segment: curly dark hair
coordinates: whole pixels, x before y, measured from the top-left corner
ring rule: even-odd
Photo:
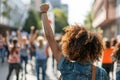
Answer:
[[[95,33],[90,32],[83,27],[85,26],[73,25],[71,26],[67,26],[69,27],[64,28],[65,33],[63,37],[62,38],[62,51],[64,56],[69,60],[71,60],[85,63],[86,62],[93,62],[99,60],[99,59],[102,55],[103,47],[102,38]]]

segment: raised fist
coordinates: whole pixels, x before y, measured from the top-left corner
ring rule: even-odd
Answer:
[[[9,36],[9,31],[6,31],[6,36]]]
[[[21,31],[19,30],[17,30],[17,34],[20,35],[21,33]]]
[[[36,28],[33,26],[31,26],[30,29],[33,30]]]
[[[41,31],[37,30],[36,29],[35,34],[39,34],[40,32]]]
[[[49,8],[49,5],[47,4],[41,4],[40,8],[40,12],[43,13],[47,12]]]

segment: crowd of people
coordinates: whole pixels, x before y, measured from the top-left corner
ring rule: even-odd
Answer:
[[[9,31],[6,31],[6,35],[4,38],[1,33],[0,36],[0,50],[1,66],[4,62],[6,56],[9,67],[8,68],[8,75],[6,75],[6,80],[10,80],[11,75],[14,69],[16,73],[16,80],[19,80],[19,73],[24,70],[25,74],[29,73],[27,69],[28,60],[30,60],[31,68],[31,70],[35,70],[36,74],[37,80],[46,80],[45,77],[46,75],[47,61],[49,57],[49,48],[50,48],[53,54],[53,69],[54,67],[54,59],[55,59],[57,63],[57,67],[61,74],[61,75],[58,80],[111,80],[120,80],[120,40],[115,38],[104,40],[101,36],[96,33],[87,30],[84,26],[78,25],[73,25],[69,26],[64,29],[65,33],[59,40],[54,37],[49,21],[47,17],[47,12],[49,8],[49,4],[42,4],[40,8],[45,35],[41,35],[39,30],[35,30],[35,28],[33,25],[30,29],[30,34],[25,36],[22,36],[22,31],[18,30],[17,32],[16,30],[16,35],[12,36],[11,35]],[[33,58],[35,61],[35,68],[32,62]],[[42,77],[40,77],[40,72],[42,72]],[[101,65],[96,64],[100,61]],[[43,71],[40,71],[40,67],[41,69]]]
[[[37,80],[40,80],[42,77],[42,80],[45,80],[46,73],[47,61],[47,60],[49,56],[49,51],[50,49],[48,44],[44,36],[45,35],[40,35],[40,31],[39,30],[35,30],[35,28],[33,25],[30,30],[30,34],[24,35],[22,35],[22,31],[18,30],[17,32],[16,30],[16,35],[10,35],[12,34],[8,31],[6,31],[6,35],[4,38],[1,33],[0,38],[0,54],[1,62],[0,64],[3,65],[5,60],[7,59],[8,65],[9,63],[8,71],[8,75],[6,75],[6,80],[10,80],[10,77],[13,71],[14,69],[16,73],[16,80],[19,80],[20,72],[25,73],[25,74],[30,73],[27,70],[27,65],[30,64],[31,66],[31,71],[35,73],[36,73],[37,77]],[[42,76],[40,79],[40,72],[42,72]],[[33,64],[33,60],[35,64],[34,66]],[[41,69],[43,71],[40,71],[40,67]],[[29,64],[28,62],[29,60]]]

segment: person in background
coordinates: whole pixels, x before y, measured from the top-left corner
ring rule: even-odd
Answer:
[[[30,40],[30,42],[34,44],[35,45],[35,49],[36,55],[35,54],[36,62],[36,68],[37,76],[37,80],[40,80],[40,67],[42,70],[42,80],[45,80],[46,72],[46,65],[47,61],[46,48],[47,43],[45,43],[45,41],[43,37],[44,36],[38,36],[39,34],[39,30],[36,30],[34,34],[33,32],[34,28],[31,28],[31,36],[32,36]]]
[[[19,51],[20,53],[20,48],[18,46],[18,41],[16,37],[14,38],[13,39],[13,46],[11,43],[10,45],[9,38],[9,33],[7,30],[6,35],[6,40],[10,53],[8,58],[9,68],[8,75],[6,80],[10,80],[10,76],[11,76],[13,70],[15,69],[16,73],[16,80],[19,80],[19,73],[21,68],[22,68],[20,64],[20,55]],[[12,47],[10,46],[12,45]]]
[[[3,37],[0,33],[0,56],[2,59],[2,63],[4,63],[4,58],[5,54],[4,56],[5,49],[4,44]]]
[[[116,45],[118,42],[118,40],[117,39],[113,37],[111,40],[111,46],[114,51]],[[113,61],[113,78],[115,78],[115,75],[116,77],[114,70],[115,72],[116,67],[115,69],[116,65],[116,63],[114,63],[113,57],[113,52],[111,56],[111,57]]]
[[[17,31],[18,40],[20,48],[20,61],[22,66],[23,62],[25,62],[25,66],[24,67],[25,73],[27,73],[27,69],[25,68],[27,68],[28,58],[28,50],[27,37],[25,36],[23,37],[20,30]]]
[[[117,43],[118,42],[116,38],[112,38],[111,41],[111,45],[113,49],[114,49],[114,48]]]
[[[28,44],[26,43],[27,39],[26,37],[23,37],[21,43],[21,48],[20,52],[21,58],[21,65],[24,61],[25,63],[25,69],[24,67],[25,71],[26,75],[27,73],[27,69],[28,59],[28,55],[29,55],[28,51],[29,47],[28,49]]]
[[[35,39],[37,35],[34,34],[34,26],[31,26],[30,31],[31,31],[30,34],[29,44],[30,42],[29,46],[30,45],[29,49],[30,53],[30,63],[32,72],[34,72],[35,71],[32,61],[34,61],[36,54],[35,49],[35,45],[33,40]]]
[[[113,57],[113,61],[116,62],[116,68],[115,66],[116,70],[115,68],[116,79],[114,80],[120,80],[120,43],[117,43],[114,49],[112,59]]]
[[[5,47],[5,51],[7,59],[8,59],[10,53],[7,43],[6,45],[6,41],[4,47]],[[10,40],[10,44],[12,41],[13,40]]]
[[[110,73],[111,71],[112,73],[112,79],[113,77],[113,62],[111,56],[113,52],[113,49],[111,47],[110,41],[106,40],[108,41],[105,41],[105,47],[102,59],[102,66],[107,72],[109,77]]]
[[[49,5],[47,4],[42,4],[40,7],[41,16],[44,28],[45,36],[46,34],[46,39],[48,40],[49,46],[50,46],[53,53],[55,59],[56,59],[58,66],[57,66],[59,70],[61,73],[61,80],[95,80],[109,80],[108,76],[106,72],[103,68],[99,68],[99,67],[93,65],[93,63],[99,59],[102,55],[103,48],[102,39],[96,34],[88,31],[83,27],[85,26],[73,25],[69,26],[64,29],[65,33],[62,38],[62,51],[60,48],[55,39],[50,25],[48,19],[47,14],[48,8],[49,10]]]
[[[46,67],[47,63],[46,65],[47,61],[47,56],[45,52],[46,46],[46,44],[44,42],[44,38],[41,36],[40,35],[37,39],[38,43],[36,43],[36,66],[37,76],[37,80],[40,80],[39,74],[40,72],[40,67],[42,70],[42,80],[45,80],[46,72]]]

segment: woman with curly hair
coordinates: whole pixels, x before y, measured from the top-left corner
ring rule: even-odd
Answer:
[[[75,25],[69,26],[64,29],[65,33],[62,38],[62,52],[61,49],[60,50],[59,46],[55,40],[54,37],[52,30],[47,17],[47,12],[49,8],[49,6],[48,4],[44,4],[40,7],[42,18],[43,24],[45,32],[46,37],[53,53],[54,57],[56,60],[58,65],[57,66],[61,73],[61,80],[109,80],[106,71],[104,69],[94,66],[93,63],[99,59],[101,57],[103,49],[102,40],[97,34],[87,31],[84,27],[84,26]]]

